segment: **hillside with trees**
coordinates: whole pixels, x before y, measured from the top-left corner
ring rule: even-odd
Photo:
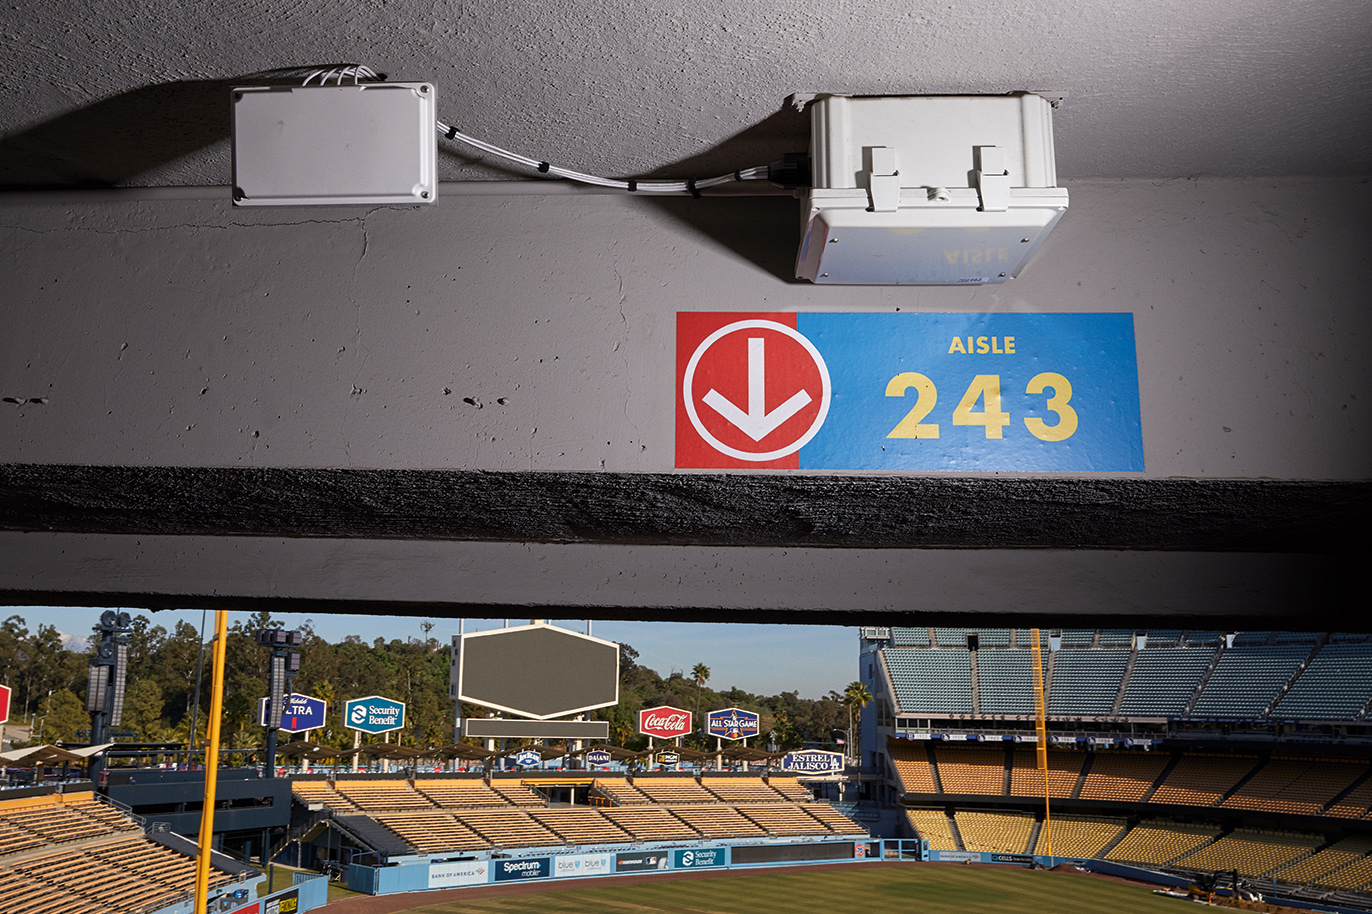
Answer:
[[[315,742],[342,748],[351,747],[354,731],[344,728],[336,715],[348,699],[377,694],[407,703],[407,729],[391,738],[414,748],[436,748],[453,743],[453,702],[448,698],[450,648],[436,638],[378,639],[369,644],[354,635],[330,644],[307,624],[302,626],[301,667],[294,690],[329,701],[331,726],[310,735]],[[760,713],[763,739],[774,730],[779,748],[788,749],[807,743],[832,743],[832,730],[849,726],[844,694],[832,691],[822,699],[803,699],[794,691],[763,697],[735,688],[720,690],[709,687],[709,658],[681,658],[697,662],[689,674],[674,671],[665,676],[637,663],[638,653],[629,645],[621,645],[620,704],[594,712],[595,718],[610,721],[611,742],[632,748],[646,747],[647,739],[635,734],[639,709],[667,704],[696,713],[697,727],[705,711],[734,706]],[[115,739],[142,742],[188,742],[193,721],[200,741],[204,739],[210,692],[210,651],[207,644],[202,656],[199,630],[183,620],[169,629],[144,615],[135,615],[129,641],[129,662],[124,717]],[[69,650],[56,628],[40,623],[34,629],[17,613],[0,622],[0,681],[13,689],[11,724],[33,724],[35,742],[83,741],[90,720],[85,712],[86,670],[90,650]],[[281,627],[264,611],[232,624],[227,638],[223,738],[225,748],[248,749],[263,746],[266,732],[256,722],[256,705],[266,691],[269,656],[254,640],[257,629]],[[464,716],[484,716],[482,709],[464,705]],[[687,745],[706,745],[705,741],[690,737]]]

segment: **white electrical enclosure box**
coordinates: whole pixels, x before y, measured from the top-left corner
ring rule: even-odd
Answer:
[[[1068,206],[1067,190],[1056,187],[1051,104],[1039,95],[1023,93],[1005,96],[856,97],[820,95],[810,103],[812,188],[804,195],[803,236],[795,275],[816,283],[861,284],[996,284],[1018,275]]]
[[[431,204],[437,199],[435,89],[430,83],[364,83],[335,86],[261,86],[232,88],[233,201],[240,206],[343,204]]]

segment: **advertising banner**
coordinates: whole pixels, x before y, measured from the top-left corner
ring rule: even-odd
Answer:
[[[310,696],[292,693],[286,697],[284,710],[278,723],[279,729],[285,732],[296,733],[325,727],[327,715],[327,701]],[[258,720],[260,726],[268,726],[268,698],[259,699]]]
[[[536,767],[541,763],[542,758],[539,752],[530,750],[517,752],[514,758],[516,764],[523,767]]]
[[[711,735],[724,739],[737,740],[756,737],[760,730],[760,717],[758,713],[735,708],[729,708],[707,713],[707,732]]]
[[[347,727],[369,733],[378,734],[403,728],[405,724],[405,703],[380,696],[370,696],[349,701],[345,705],[344,723]]]
[[[614,866],[616,872],[633,872],[668,869],[669,863],[669,856],[667,851],[620,853],[615,855]]]
[[[699,848],[673,851],[673,867],[678,868],[690,868],[694,869],[725,866],[727,862],[727,849],[722,847],[715,848]]]
[[[613,756],[608,751],[602,750],[591,750],[585,754],[584,761],[589,765],[603,766],[611,764],[613,760]]]
[[[687,735],[691,732],[691,712],[681,709],[668,706],[660,706],[655,708],[643,709],[639,713],[638,731],[643,734],[666,739]]]
[[[614,858],[608,854],[579,854],[577,855],[564,855],[553,858],[554,869],[553,876],[557,878],[588,877],[608,874],[614,871]]]
[[[483,884],[488,882],[491,869],[490,860],[468,861],[430,864],[428,877],[428,888],[432,889]]]
[[[898,471],[999,471],[1142,472],[1144,465],[1133,314],[1127,313],[677,313],[676,466],[680,468],[761,468]]]
[[[549,876],[551,871],[551,861],[549,857],[540,857],[493,861],[495,881],[506,881],[545,878]]]
[[[656,760],[659,765],[674,766],[680,762],[680,756],[676,753],[670,752],[657,753]]]
[[[285,893],[269,899],[262,903],[262,914],[296,914],[299,908],[298,890],[292,890]]]
[[[795,772],[812,773],[826,773],[842,771],[844,766],[843,756],[839,753],[820,750],[804,750],[787,753],[782,759],[781,764],[782,770]]]
[[[0,725],[8,722],[11,692],[10,686],[0,685]]]

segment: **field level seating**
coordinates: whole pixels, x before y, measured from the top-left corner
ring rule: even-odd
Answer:
[[[82,799],[65,801],[58,795],[10,802],[0,805],[0,824],[40,838],[40,843],[77,841],[114,834],[118,831],[135,830],[138,826],[111,808],[97,803],[87,793]]]
[[[721,805],[692,804],[684,806],[671,807],[672,812],[689,826],[708,838],[731,838],[762,837],[766,835],[765,830],[733,808]]]
[[[529,814],[543,826],[563,838],[568,844],[592,844],[633,843],[634,837],[596,810],[587,808],[575,809],[559,809],[532,810]]]
[[[906,809],[906,815],[915,833],[919,838],[928,842],[930,849],[954,851],[959,850],[947,816],[942,810],[918,809]]]
[[[628,806],[606,808],[601,811],[606,818],[640,841],[698,840],[702,835],[661,806],[640,804]]]
[[[1181,858],[1175,865],[1185,868],[1224,872],[1236,869],[1241,875],[1252,878],[1263,876],[1279,867],[1285,866],[1312,852],[1322,841],[1316,836],[1237,829],[1228,835]]]
[[[1051,819],[1051,852],[1054,856],[1089,859],[1098,857],[1105,847],[1119,835],[1126,826],[1126,820],[1109,818],[1065,816],[1053,815]],[[1040,829],[1033,852],[1039,854],[1049,854],[1049,825],[1044,825]]]
[[[453,814],[455,819],[498,847],[552,846],[564,844],[562,839],[535,820],[526,812],[519,809],[508,808],[504,810],[473,810]]]
[[[453,850],[483,850],[490,847],[490,842],[483,838],[466,825],[458,821],[449,813],[435,811],[429,812],[418,811],[386,814],[375,814],[373,818],[389,829],[420,853],[435,853]]]
[[[967,811],[959,811],[954,816],[966,850],[971,851],[1023,854],[1026,850],[1032,831],[1034,816],[1026,814]]]
[[[828,803],[819,802],[804,805],[804,810],[826,825],[835,832],[845,834],[865,834],[866,830],[856,822],[841,813]]]
[[[8,914],[49,914],[59,911],[63,914],[107,914],[105,906],[94,900],[64,890],[42,881],[0,866],[0,910]]]
[[[829,835],[833,833],[827,825],[808,813],[804,807],[784,803],[780,804],[768,803],[769,804],[740,805],[735,808],[743,815],[772,835],[793,835],[797,836],[818,835]]]
[[[1372,805],[1372,778],[1368,778],[1327,809],[1325,815],[1354,819],[1362,817],[1368,812],[1369,805]]]
[[[1278,871],[1275,876],[1282,881],[1300,884],[1316,884],[1332,888],[1356,890],[1370,877],[1362,877],[1357,869],[1346,872],[1341,881],[1339,874],[1372,851],[1372,836],[1354,836],[1345,838],[1314,854]],[[1351,879],[1356,884],[1344,884]]]
[[[1145,820],[1134,827],[1116,846],[1106,853],[1105,859],[1131,863],[1164,865],[1209,843],[1220,834],[1220,829],[1214,826],[1176,823],[1156,820]]]

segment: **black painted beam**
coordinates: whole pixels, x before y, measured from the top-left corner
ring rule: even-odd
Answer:
[[[1107,478],[964,478],[874,475],[541,473],[420,470],[286,469],[85,466],[0,464],[0,530],[117,534],[318,537],[603,544],[884,548],[1052,548],[1358,554],[1368,545],[1366,518],[1372,510],[1372,482]]]

